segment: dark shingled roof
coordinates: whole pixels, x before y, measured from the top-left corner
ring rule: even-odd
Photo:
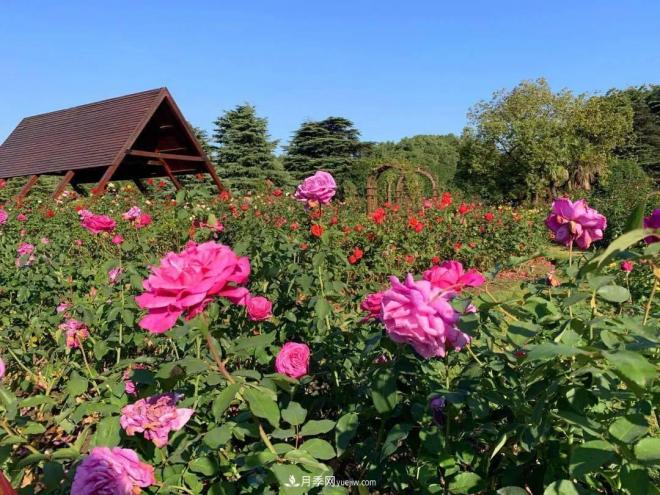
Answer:
[[[33,116],[24,118],[0,147],[0,177],[5,178],[35,174],[60,173],[64,171],[98,167],[108,167],[123,153],[135,137],[135,133],[150,116],[163,95],[168,92],[164,87],[53,112]]]

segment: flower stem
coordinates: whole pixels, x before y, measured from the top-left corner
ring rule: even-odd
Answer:
[[[207,345],[212,356],[220,372],[227,381],[229,383],[236,383],[235,379],[232,376],[227,370],[225,364],[222,360],[214,344],[210,333],[207,333],[206,336]]]
[[[643,323],[645,326],[647,322],[649,317],[654,297],[658,287],[658,279],[656,278],[653,285],[649,299],[646,306],[644,320],[643,319]]]

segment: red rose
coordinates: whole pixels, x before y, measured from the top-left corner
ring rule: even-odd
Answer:
[[[315,236],[316,237],[321,237],[324,231],[323,227],[321,225],[317,224],[313,224],[310,230],[311,234]]]
[[[434,256],[431,261],[433,265],[434,264],[439,264],[440,262],[440,258],[438,256]]]
[[[494,217],[493,213],[489,212],[488,212],[484,215],[484,219],[488,222],[491,222],[494,218]]]
[[[348,262],[352,265],[356,264],[358,261],[358,259],[353,255],[349,255],[348,258]]]
[[[278,197],[282,196],[283,193],[281,189],[278,188],[273,191],[273,196]]]

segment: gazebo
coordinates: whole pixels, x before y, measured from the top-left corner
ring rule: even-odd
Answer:
[[[182,188],[177,176],[187,174],[209,173],[220,192],[224,189],[214,168],[183,116],[167,88],[160,88],[24,118],[0,147],[0,179],[28,176],[28,180],[15,199],[20,202],[42,175],[61,176],[53,194],[54,198],[60,196],[69,184],[76,189],[83,183],[97,183],[93,191],[102,193],[110,180],[134,180],[139,189],[143,189],[140,179],[155,177],[169,177],[177,189]]]

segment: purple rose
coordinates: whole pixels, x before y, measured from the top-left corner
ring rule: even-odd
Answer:
[[[336,193],[336,183],[332,175],[323,171],[317,171],[314,175],[307,178],[298,186],[294,195],[297,200],[306,202],[310,206],[315,203],[324,204],[328,204]]]
[[[445,413],[446,401],[444,397],[438,396],[434,396],[429,402],[429,407],[434,423],[438,426],[444,425],[445,417]]]
[[[655,209],[652,214],[644,218],[644,228],[649,229],[660,230],[660,209]],[[647,237],[643,240],[648,244],[660,242],[660,233],[655,233]]]

